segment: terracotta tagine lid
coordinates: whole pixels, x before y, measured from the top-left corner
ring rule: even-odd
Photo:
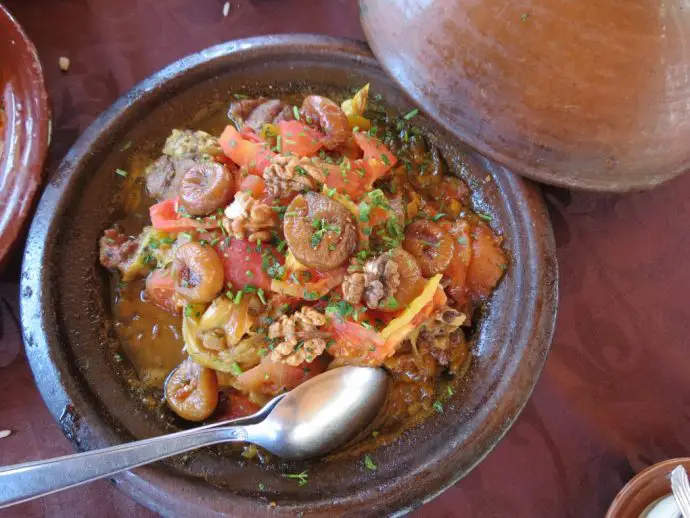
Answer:
[[[685,43],[690,37],[690,8],[676,0],[643,0],[624,2],[609,0],[515,0],[360,0],[362,24],[372,50],[386,70],[424,111],[473,147],[517,172],[546,183],[593,190],[620,191],[652,187],[685,171],[690,164],[690,53]]]

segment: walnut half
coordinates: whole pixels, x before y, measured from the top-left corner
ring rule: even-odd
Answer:
[[[326,319],[323,314],[305,305],[297,312],[289,316],[284,315],[277,321],[270,325],[268,335],[270,339],[284,339],[274,349],[271,354],[271,359],[275,362],[282,362],[292,366],[297,366],[305,362],[310,363],[317,357],[323,353],[326,347],[326,341],[317,329],[326,323]]]
[[[234,201],[226,208],[224,217],[222,223],[225,229],[229,234],[238,239],[244,239],[247,235],[250,242],[263,241],[268,241],[271,236],[270,230],[276,228],[279,223],[277,215],[269,205],[254,198],[251,193],[245,192],[238,192],[235,196]]]
[[[292,192],[304,192],[316,189],[317,185],[313,175],[320,175],[308,157],[303,157],[279,155],[273,159],[271,165],[264,170],[263,176],[266,183],[267,191],[273,196],[283,195]]]
[[[367,261],[363,268],[363,273],[356,272],[349,275],[344,279],[343,290],[344,299],[352,304],[359,303],[362,297],[369,308],[376,309],[382,301],[395,296],[397,289],[400,284],[400,276],[397,263],[387,254],[383,254],[378,257]]]

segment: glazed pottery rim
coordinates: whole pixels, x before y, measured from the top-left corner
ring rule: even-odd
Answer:
[[[16,36],[20,41],[12,41],[13,48],[17,49],[19,55],[27,57],[30,61],[20,68],[18,73],[12,74],[5,83],[0,83],[0,98],[5,97],[5,102],[10,101],[11,107],[4,107],[10,118],[4,130],[5,144],[0,151],[0,179],[4,173],[16,179],[9,184],[10,193],[15,200],[10,209],[12,213],[11,217],[3,216],[0,220],[4,222],[0,232],[0,268],[8,257],[14,245],[30,221],[29,216],[40,189],[43,176],[43,167],[50,139],[50,110],[41,63],[34,45],[16,19],[4,6],[0,3],[0,15],[12,28],[15,32],[9,31],[9,37]],[[10,124],[15,117],[20,119],[14,124]],[[8,88],[9,84],[14,84],[16,88]],[[14,156],[10,157],[10,151]]]
[[[615,497],[606,513],[605,518],[616,518],[620,506],[624,504],[630,497],[634,496],[636,490],[644,483],[659,476],[669,467],[686,464],[690,464],[690,457],[677,457],[658,462],[651,465],[639,472],[622,487]],[[669,486],[668,493],[671,493],[670,484],[669,480]],[[647,505],[651,504],[655,500],[651,500]]]
[[[141,102],[145,102],[162,86],[189,73],[207,63],[259,49],[269,53],[288,48],[309,48],[312,56],[337,60],[338,57],[376,63],[365,44],[352,40],[305,34],[263,36],[228,42],[185,57],[144,80],[119,99],[90,126],[73,146],[54,175],[41,200],[37,216],[32,225],[23,263],[21,283],[21,317],[27,355],[41,394],[53,417],[64,427],[65,409],[72,405],[78,409],[85,422],[90,415],[97,421],[100,409],[75,387],[67,386],[74,374],[68,367],[62,351],[51,345],[50,338],[57,331],[51,327],[50,318],[54,318],[52,302],[47,294],[51,288],[42,269],[31,265],[41,264],[46,252],[45,242],[64,216],[63,197],[68,190],[77,164],[88,154],[96,141],[104,135],[112,138],[117,129],[117,122]],[[518,394],[510,394],[502,387],[494,388],[513,403],[501,424],[492,425],[496,432],[470,466],[444,479],[435,478],[421,498],[404,500],[394,513],[402,514],[432,499],[469,472],[493,449],[517,418],[532,393],[543,367],[554,333],[558,295],[558,275],[553,237],[547,213],[537,189],[528,181],[506,172],[502,181],[517,194],[522,217],[530,217],[531,227],[539,225],[544,234],[540,241],[532,234],[527,244],[539,249],[539,258],[535,259],[539,279],[550,281],[537,296],[535,322],[530,329],[539,335],[524,347],[534,349],[535,359],[529,367],[517,362],[498,385],[509,386],[529,369],[530,378]],[[150,466],[116,476],[114,480],[128,494],[143,504],[162,513],[166,509],[162,503],[172,498],[153,483],[180,478],[164,472],[158,473]],[[295,508],[287,506],[282,510],[290,512]],[[534,232],[534,228],[527,228],[526,232]],[[56,361],[65,363],[58,366]]]

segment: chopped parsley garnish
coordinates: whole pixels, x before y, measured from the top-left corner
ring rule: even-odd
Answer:
[[[193,314],[193,309],[191,305],[186,305],[184,309],[184,315],[187,317],[191,317]]]
[[[260,287],[257,291],[257,295],[262,303],[262,304],[266,305],[267,303],[265,296],[264,290],[261,288]]]
[[[249,98],[247,95],[239,93],[235,93],[232,95],[236,98],[235,99],[241,100],[243,99],[247,99]]]
[[[116,174],[124,178],[125,178],[128,176],[128,172],[125,170],[119,168],[115,170],[115,172]]]
[[[454,389],[449,385],[447,385],[446,389],[448,396],[450,396],[454,395]]]
[[[382,162],[386,165],[391,165],[391,163],[388,157],[388,156],[383,153],[381,153],[380,156]]]
[[[373,461],[370,455],[366,454],[364,458],[364,464],[367,469],[372,470],[376,470],[377,466]]]
[[[297,165],[299,166],[295,166],[294,170],[300,175],[302,176],[306,176],[307,175],[307,171],[301,166]]]
[[[344,318],[353,314],[354,308],[350,303],[344,300],[341,300],[336,302],[331,302],[326,308],[326,312],[333,312],[337,313]]]
[[[312,226],[315,230],[311,237],[311,248],[317,248],[320,244],[326,232],[334,232],[340,234],[341,230],[340,226],[328,223],[324,218],[317,218],[312,221]]]
[[[178,235],[186,239],[191,240],[193,238],[191,234],[187,232],[182,232]]]
[[[264,491],[265,487],[263,483],[259,483],[258,485],[258,489],[261,491]]]
[[[382,306],[389,309],[395,309],[399,307],[399,304],[397,300],[393,296],[389,296],[383,303]]]
[[[479,213],[477,213],[477,216],[483,220],[489,222],[493,221],[492,220],[492,216],[487,214]]]
[[[290,479],[294,479],[298,481],[298,486],[301,487],[307,484],[308,482],[308,474],[307,470],[297,474],[286,474],[284,475],[285,477]]]
[[[319,296],[318,292],[305,290],[303,294],[303,297],[307,300],[316,300],[320,297]]]
[[[386,197],[384,192],[380,189],[376,189],[371,192],[368,196],[374,206],[382,208],[386,210],[390,210],[391,208]]]
[[[295,120],[300,120],[300,114],[299,109],[295,106],[293,105],[292,109]]]
[[[250,270],[246,270],[245,273],[246,277],[251,278],[253,278],[254,277],[254,273]]]
[[[439,213],[432,217],[432,220],[435,222],[448,215],[445,213]]]
[[[233,362],[230,366],[231,372],[236,376],[240,376],[243,372],[242,368],[240,366],[237,362]]]
[[[327,189],[327,196],[331,198],[336,194],[336,189],[334,188],[329,188],[331,189]]]
[[[359,217],[360,221],[365,222],[369,222],[369,218],[371,210],[371,206],[366,202],[362,201],[359,206]]]
[[[444,408],[442,403],[438,400],[436,400],[432,405],[435,411],[442,414],[443,412],[444,414]]]
[[[415,108],[406,114],[403,118],[408,121],[415,117],[419,112],[419,110]]]

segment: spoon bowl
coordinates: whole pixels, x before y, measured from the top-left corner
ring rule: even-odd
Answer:
[[[297,460],[320,456],[340,446],[370,422],[382,406],[386,397],[389,378],[383,369],[346,366],[326,372],[295,388],[282,399],[264,421],[246,428],[248,440],[263,447],[282,458]]]

